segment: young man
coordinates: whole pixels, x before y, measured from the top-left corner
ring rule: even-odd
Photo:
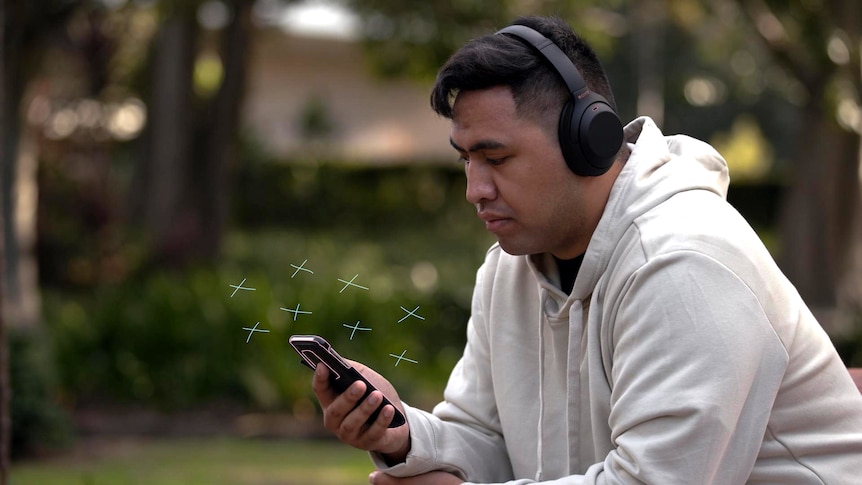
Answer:
[[[408,425],[388,429],[394,409],[387,407],[370,427],[363,424],[382,398],[378,391],[360,402],[364,384],[357,383],[341,396],[330,390],[324,366],[316,370],[312,385],[323,407],[325,426],[344,442],[371,452],[378,468],[369,479],[376,484],[534,483],[821,483],[857,483],[862,473],[862,399],[829,339],[745,220],[725,200],[728,183],[727,163],[710,146],[686,136],[664,136],[650,119],[639,118],[623,128],[614,119],[612,94],[595,54],[562,21],[527,17],[516,22],[530,28],[512,28],[469,42],[441,68],[432,96],[433,109],[452,120],[451,143],[465,162],[468,200],[497,240],[478,272],[465,352],[453,371],[441,402],[431,414],[402,404],[387,380],[363,366],[363,373],[406,414]],[[557,45],[581,72],[560,60]],[[580,89],[580,75],[590,89]]]

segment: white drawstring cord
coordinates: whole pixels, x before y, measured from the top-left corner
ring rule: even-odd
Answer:
[[[537,469],[535,481],[542,481],[543,469],[543,432],[544,410],[544,347],[545,347],[543,335],[544,327],[544,310],[548,294],[540,289],[540,305],[539,326],[538,330],[539,336],[539,407],[537,441]]]

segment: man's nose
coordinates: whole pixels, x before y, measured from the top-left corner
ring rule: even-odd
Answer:
[[[477,161],[468,162],[465,170],[467,182],[466,197],[469,202],[474,205],[478,204],[484,200],[494,200],[498,194],[490,172],[490,168],[487,164]]]

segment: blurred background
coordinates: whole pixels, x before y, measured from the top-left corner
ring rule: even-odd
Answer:
[[[435,403],[463,345],[474,274],[492,240],[465,201],[462,168],[448,144],[448,123],[432,114],[427,100],[436,70],[461,43],[504,26],[518,15],[553,14],[563,17],[594,45],[608,72],[623,120],[651,115],[667,134],[684,133],[713,143],[731,166],[730,202],[751,222],[829,333],[848,366],[862,366],[862,230],[859,192],[862,125],[862,5],[856,0],[568,0],[319,0],[3,0],[0,145],[2,149],[2,315],[0,334],[3,434],[0,473],[4,484],[181,484],[363,483],[371,465],[364,454],[325,439],[307,371],[286,342],[291,333],[324,335],[344,355],[367,363],[391,379],[406,402],[427,408]]]

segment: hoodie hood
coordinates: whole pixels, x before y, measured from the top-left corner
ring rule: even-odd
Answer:
[[[607,205],[590,242],[571,296],[581,300],[589,297],[595,287],[600,276],[605,270],[616,245],[635,220],[676,194],[691,190],[706,190],[726,198],[729,181],[728,164],[717,151],[705,142],[684,135],[664,136],[650,117],[639,117],[624,128],[624,136],[631,153],[613,186]]]

